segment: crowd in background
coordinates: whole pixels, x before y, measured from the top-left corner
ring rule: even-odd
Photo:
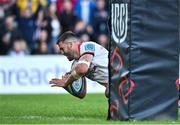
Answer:
[[[66,31],[70,30],[74,32],[82,42],[87,41],[93,41],[98,43],[107,48],[109,39],[108,34],[108,28],[107,24],[108,20],[108,0],[0,0],[0,55],[27,55],[58,54],[59,51],[56,45],[57,39],[60,34]]]

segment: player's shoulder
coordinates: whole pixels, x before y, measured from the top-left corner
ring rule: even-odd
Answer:
[[[95,47],[100,47],[102,45],[100,45],[95,42],[91,41],[86,41],[88,42],[83,42],[81,46],[87,48],[87,49]]]
[[[97,46],[95,42],[91,41],[87,41],[89,42],[83,42],[81,45],[82,48],[86,51],[86,50],[91,51],[95,51],[96,46]]]
[[[88,42],[83,42],[82,44],[83,46],[88,45],[92,45],[90,44],[94,45],[98,44],[92,41],[86,41]]]
[[[86,51],[86,50],[95,51],[100,51],[98,50],[103,51],[107,51],[106,48],[105,48],[97,43],[92,41],[86,41],[88,42],[84,42],[81,44],[81,48]]]

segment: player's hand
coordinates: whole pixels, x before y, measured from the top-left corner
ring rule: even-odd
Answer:
[[[67,79],[68,78],[70,74],[64,74],[66,75],[62,76],[62,79]]]
[[[49,82],[51,85],[51,87],[66,87],[66,78],[60,79],[54,78],[53,80],[52,78],[50,82]]]

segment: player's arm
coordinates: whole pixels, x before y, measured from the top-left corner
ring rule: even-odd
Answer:
[[[82,76],[83,76],[88,72],[90,64],[93,58],[93,55],[91,54],[87,54],[89,53],[82,55],[79,60],[78,62],[74,68],[68,76],[69,77],[65,77],[61,79],[53,79],[50,81],[50,85],[51,83],[53,88],[55,86],[62,87],[67,87],[68,85],[73,83],[73,81],[77,80]]]
[[[80,78],[82,76],[86,75],[87,71],[88,73],[89,67],[93,58],[93,55],[91,54],[83,54],[85,55],[81,56],[78,62],[75,67],[72,71],[70,76],[73,77],[72,79],[76,80]]]
[[[66,86],[67,86],[73,82],[73,81],[77,80],[82,76],[86,75],[87,71],[88,72],[90,64],[93,58],[93,55],[91,54],[83,54],[85,55],[81,56],[78,62],[72,71],[68,78],[66,82],[67,83]]]

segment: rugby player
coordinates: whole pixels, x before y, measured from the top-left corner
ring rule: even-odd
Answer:
[[[55,78],[51,79],[50,83],[52,87],[56,87],[54,86],[65,88],[68,92],[67,87],[70,85],[75,81],[81,78],[82,77],[86,77],[94,81],[95,81],[105,87],[106,87],[105,94],[108,99],[109,93],[109,86],[108,67],[108,51],[102,46],[94,42],[90,41],[85,42],[81,42],[73,32],[69,31],[67,31],[60,36],[57,41],[57,44],[59,48],[61,54],[67,57],[69,61],[75,60],[76,62],[75,66],[73,66],[72,70],[68,73],[67,73],[61,78]]]

